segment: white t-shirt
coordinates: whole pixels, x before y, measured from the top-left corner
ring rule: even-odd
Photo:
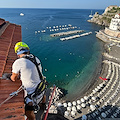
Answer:
[[[28,94],[30,94],[34,92],[37,86],[40,82],[41,81],[36,67],[34,63],[29,60],[25,58],[22,58],[18,59],[13,63],[12,68],[12,72],[17,74],[20,73],[21,77],[22,84],[25,88]],[[42,74],[42,68],[40,64],[39,67],[39,68]],[[39,59],[36,57],[36,59],[37,63],[40,63]]]

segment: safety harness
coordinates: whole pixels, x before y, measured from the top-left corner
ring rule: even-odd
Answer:
[[[45,93],[47,86],[47,81],[46,80],[41,73],[39,67],[37,67],[41,64],[39,63],[37,63],[36,58],[34,55],[30,54],[31,55],[26,55],[21,58],[24,58],[30,60],[31,62],[35,64],[36,67],[41,81],[38,85],[35,90],[32,94],[28,94],[26,97],[27,99],[27,97],[33,100],[34,111],[36,111],[36,113],[39,109],[38,103],[42,101],[43,96]]]

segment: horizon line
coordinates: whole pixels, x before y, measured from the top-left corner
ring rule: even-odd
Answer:
[[[10,7],[6,8],[8,7],[2,7],[4,8],[0,8],[1,9],[86,9],[90,10],[88,9],[95,10],[105,10],[101,8],[102,9],[98,8],[99,9],[95,8],[14,8]]]

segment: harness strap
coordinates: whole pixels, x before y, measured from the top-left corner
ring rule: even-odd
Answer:
[[[37,69],[40,79],[41,80],[43,80],[43,77],[39,69],[38,65],[40,65],[40,63],[37,63],[36,58],[33,54],[32,56],[34,57],[30,57],[26,55],[21,58],[25,58],[29,60],[34,63]]]

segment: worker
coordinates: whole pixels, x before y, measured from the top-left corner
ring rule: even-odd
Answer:
[[[40,60],[36,57],[34,55],[30,54],[30,50],[27,44],[23,42],[17,42],[15,46],[15,54],[16,52],[19,59],[15,60],[15,61],[12,66],[12,72],[11,79],[12,81],[16,81],[19,77],[20,75],[20,78],[25,89],[25,114],[29,120],[35,120],[35,116],[34,112],[35,106],[35,100],[34,102],[31,96],[35,91],[39,92],[38,88],[40,88],[39,86],[41,85],[41,81],[45,80],[44,79],[42,72],[42,68],[40,62]],[[40,91],[41,100],[38,102],[41,102],[41,108],[43,107],[45,109],[46,96],[45,95],[45,88],[41,93]],[[33,62],[36,61],[35,63]],[[32,61],[33,60],[35,61]],[[43,85],[42,86],[43,88]],[[36,101],[36,98],[35,99]]]

